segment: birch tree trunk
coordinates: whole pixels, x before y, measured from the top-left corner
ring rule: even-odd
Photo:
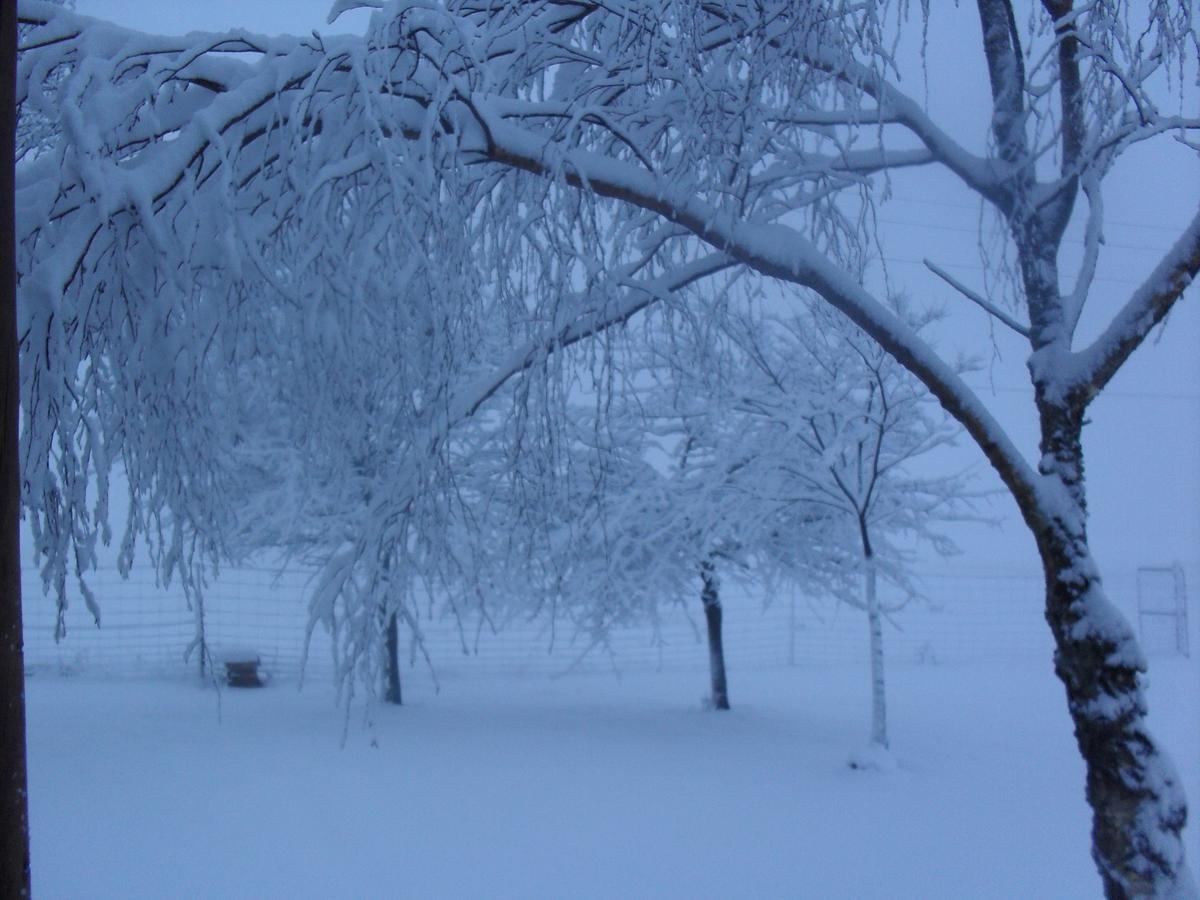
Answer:
[[[865,600],[870,636],[870,658],[872,689],[872,705],[871,744],[886,750],[889,746],[887,730],[887,716],[882,627],[882,619],[879,608],[877,593],[877,575],[873,557],[869,555],[866,559],[866,569],[864,578],[865,592]]]

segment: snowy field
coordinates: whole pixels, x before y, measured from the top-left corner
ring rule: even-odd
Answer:
[[[354,704],[348,718],[325,684],[214,692],[191,681],[72,678],[43,673],[28,678],[34,889],[42,898],[229,897],[916,897],[1095,898],[1101,889],[1090,860],[1083,771],[1050,664],[898,665],[889,673],[895,772],[854,771],[845,762],[866,741],[866,672],[850,664],[731,671],[732,714],[705,712],[703,671],[543,677],[450,678],[436,695],[420,680],[409,686],[404,709]],[[1153,724],[1181,767],[1193,805],[1200,794],[1200,667],[1196,658],[1156,660],[1151,671]],[[1190,859],[1200,861],[1195,825],[1187,833]]]

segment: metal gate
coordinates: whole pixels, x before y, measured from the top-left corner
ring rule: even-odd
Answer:
[[[1140,566],[1137,575],[1138,621],[1142,645],[1147,653],[1189,655],[1188,606],[1182,566]]]

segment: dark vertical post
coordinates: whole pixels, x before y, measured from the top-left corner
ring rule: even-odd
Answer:
[[[791,667],[796,665],[795,647],[796,639],[795,589],[790,594],[789,617],[788,648],[788,663]]]
[[[706,618],[713,708],[720,710],[730,710],[728,695],[723,646],[722,623],[723,616],[719,595],[719,580],[712,562],[704,561],[700,567],[702,586],[701,598]]]
[[[195,615],[197,632],[199,657],[199,674],[201,682],[207,681],[208,673],[208,660],[210,649],[208,645],[206,614],[202,590],[197,589],[194,601]]]
[[[15,218],[15,100],[17,32],[15,0],[0,0],[0,207],[0,411],[0,784],[0,897],[29,898],[30,883],[23,645],[20,562],[20,471],[18,437],[19,381],[16,317]]]
[[[391,612],[388,617],[386,635],[386,674],[387,680],[385,696],[385,702],[397,705],[402,705],[399,659],[398,654],[398,624],[396,612]]]

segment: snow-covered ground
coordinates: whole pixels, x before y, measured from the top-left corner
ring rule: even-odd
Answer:
[[[28,679],[34,889],[39,897],[688,897],[1048,897],[1096,897],[1101,889],[1090,860],[1082,768],[1049,662],[893,666],[890,677],[894,772],[854,771],[845,764],[866,739],[866,672],[850,664],[731,671],[732,714],[705,711],[703,671],[445,679],[440,694],[414,679],[402,709],[354,704],[348,718],[324,684],[215,692],[185,680],[100,680],[39,674]],[[1151,699],[1156,730],[1176,756],[1193,803],[1200,795],[1200,660],[1164,659],[1153,662]],[[1200,862],[1196,826],[1187,837],[1191,863]]]

